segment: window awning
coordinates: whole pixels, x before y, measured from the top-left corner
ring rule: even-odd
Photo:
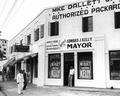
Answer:
[[[3,65],[3,67],[12,66],[13,65],[15,61],[15,57],[14,57],[10,59]]]

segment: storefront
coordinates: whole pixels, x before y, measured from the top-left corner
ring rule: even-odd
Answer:
[[[55,85],[68,86],[68,79],[69,71],[71,66],[75,69],[75,73],[73,78],[73,86],[85,86],[80,83],[80,82],[84,82],[91,84],[95,82],[94,79],[95,79],[94,76],[95,73],[93,68],[95,68],[93,62],[95,62],[95,55],[94,57],[95,51],[95,41],[94,37],[90,36],[91,37],[74,38],[70,39],[56,40],[52,40],[46,41],[46,53],[47,57],[46,58],[48,62],[47,61],[48,66],[48,70],[47,75],[48,73],[46,80],[47,78],[46,83],[48,85]],[[86,83],[85,85],[87,86]]]

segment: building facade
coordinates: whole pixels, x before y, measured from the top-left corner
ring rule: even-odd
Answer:
[[[6,62],[8,58],[8,40],[4,39],[0,39],[0,71],[2,71],[4,63],[6,63]]]
[[[10,54],[10,58],[15,58],[16,62],[14,63],[15,69],[15,76],[19,68],[25,69],[26,71],[30,71],[31,75],[31,83],[37,84],[38,86],[51,85],[64,86],[68,86],[68,77],[70,66],[72,66],[75,70],[73,85],[77,87],[90,87],[105,88],[109,88],[112,86],[116,88],[120,88],[119,84],[120,82],[120,63],[119,65],[120,59],[120,43],[119,45],[120,37],[120,0],[95,0],[91,1],[78,2],[74,2],[45,9],[20,32],[12,39],[9,43],[11,49]]]

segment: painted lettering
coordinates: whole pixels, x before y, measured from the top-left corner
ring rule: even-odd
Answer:
[[[65,10],[65,6],[61,6],[59,7],[54,8],[53,7],[52,12],[63,11]]]
[[[71,49],[80,48],[91,48],[92,47],[92,43],[90,42],[86,42],[88,43],[79,43],[67,44],[67,49]]]

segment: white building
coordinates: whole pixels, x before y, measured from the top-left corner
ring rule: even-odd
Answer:
[[[81,87],[90,87],[105,88],[109,88],[112,86],[116,88],[120,88],[119,84],[120,82],[120,63],[119,65],[120,59],[120,4],[120,0],[95,0],[91,1],[79,2],[74,2],[69,4],[63,5],[59,5],[54,7],[48,8],[44,10],[33,20],[10,41],[10,47],[13,49],[9,57],[16,59],[15,65],[15,73],[17,73],[17,69],[21,68],[27,70],[31,71],[31,82],[40,86],[48,85],[67,86],[68,84],[68,75],[70,66],[73,66],[75,70],[74,80],[73,82],[74,86]],[[18,43],[17,45],[23,44],[22,47],[16,47],[16,42]],[[27,47],[22,48],[25,45],[29,45],[29,53]],[[17,50],[17,52],[13,51]]]
[[[2,71],[3,67],[3,66],[6,62],[8,57],[8,40],[4,39],[0,39],[0,71]]]

